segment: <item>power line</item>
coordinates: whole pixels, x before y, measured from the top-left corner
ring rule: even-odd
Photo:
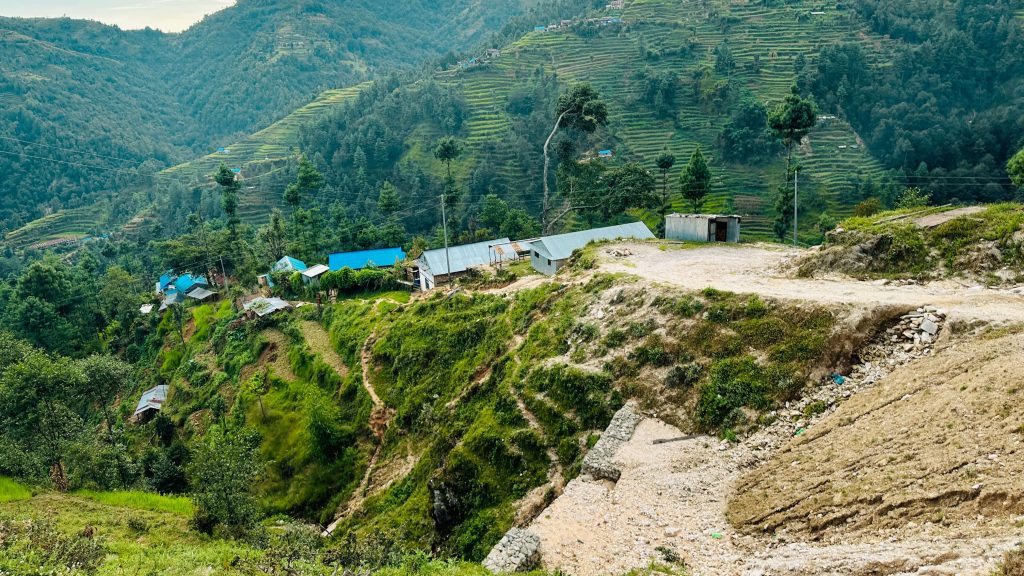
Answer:
[[[121,162],[135,162],[138,160],[132,160],[82,151],[74,149],[25,140],[20,139],[9,136],[0,135],[0,139],[9,140],[33,146],[39,146],[53,149],[60,150],[101,158],[115,160]]]

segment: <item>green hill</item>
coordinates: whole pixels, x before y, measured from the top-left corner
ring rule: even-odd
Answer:
[[[397,70],[409,70],[451,51],[457,52],[482,41],[539,3],[533,0],[494,3],[468,0],[441,3],[419,0],[404,3],[401,11],[369,0],[322,1],[242,0],[177,35],[152,30],[126,31],[99,23],[66,19],[0,18],[0,189],[0,231],[9,231],[49,213],[91,205],[96,194],[140,185],[139,174],[149,174],[210,151],[273,123],[325,90],[344,87]]]
[[[654,171],[654,158],[666,148],[677,157],[675,175],[698,144],[710,158],[715,182],[707,210],[743,213],[747,237],[770,238],[774,190],[781,183],[784,161],[773,153],[760,160],[724,161],[717,145],[721,132],[742,101],[757,101],[771,106],[780,101],[795,83],[797,59],[814,59],[822,46],[855,41],[877,62],[887,61],[893,43],[873,34],[854,13],[809,2],[795,2],[782,6],[717,2],[697,3],[674,0],[637,0],[626,3],[624,10],[601,10],[556,29],[528,33],[479,65],[438,72],[432,80],[461,100],[463,121],[455,131],[467,148],[456,169],[473,196],[492,189],[538,213],[540,200],[540,148],[553,122],[550,98],[573,82],[590,82],[609,105],[610,125],[585,142],[584,150],[613,149],[619,160],[638,161]],[[848,123],[833,116],[824,116],[797,155],[802,166],[802,208],[808,211],[804,232],[813,235],[812,222],[821,212],[849,215],[861,179],[882,177],[884,167],[870,155]],[[352,141],[350,134],[364,129],[379,110],[392,108],[400,97],[390,92],[339,129],[339,118],[327,119],[306,138],[307,154],[333,160],[327,167],[343,187],[352,164],[337,161],[338,153],[347,159],[357,147],[370,150],[369,141]],[[383,180],[390,167],[410,163],[440,177],[443,167],[431,158],[429,144],[449,130],[430,116],[405,124],[393,123],[387,127],[403,140],[401,157],[375,174]],[[644,95],[651,79],[664,78],[674,73],[672,102],[660,110]],[[734,61],[731,67],[716,66],[716,52],[724,46]],[[532,99],[524,110],[518,104],[528,92]],[[597,18],[622,19],[603,25]],[[422,83],[402,88],[414,93]],[[349,187],[353,196],[360,196],[358,188]],[[685,209],[678,197],[674,208]]]

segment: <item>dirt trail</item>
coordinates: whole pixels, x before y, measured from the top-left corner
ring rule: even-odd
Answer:
[[[696,290],[711,287],[722,290],[755,293],[774,298],[805,300],[827,304],[845,304],[866,308],[889,304],[904,305],[911,307],[932,304],[949,311],[953,319],[998,322],[1024,322],[1024,297],[1009,290],[993,290],[978,286],[968,286],[952,281],[942,281],[919,285],[891,286],[844,277],[835,279],[803,279],[788,277],[782,270],[787,262],[802,254],[803,250],[770,245],[710,245],[698,248],[661,250],[655,244],[625,243],[600,248],[600,271],[632,274],[650,280]],[[624,247],[633,255],[622,259],[610,255],[609,250],[621,251]]]
[[[693,576],[846,575],[894,575],[931,574],[988,576],[1003,553],[1024,540],[1024,421],[1014,369],[1024,365],[1024,333],[995,340],[944,340],[935,353],[918,358],[878,380],[878,361],[858,366],[845,383],[820,386],[765,428],[733,445],[705,436],[655,446],[654,440],[683,436],[679,430],[651,417],[643,421],[614,459],[623,473],[616,484],[577,478],[529,528],[540,537],[544,566],[580,576],[620,573],[663,560],[667,550],[680,556]],[[801,408],[818,397],[839,405],[809,420]]]
[[[375,446],[368,465],[359,485],[347,502],[341,505],[335,515],[335,519],[325,530],[323,534],[327,536],[333,533],[340,521],[359,510],[369,493],[372,480],[384,446],[384,438],[394,414],[394,410],[387,407],[381,400],[373,386],[371,380],[372,346],[376,339],[376,333],[372,332],[364,342],[360,354],[362,378],[362,383],[371,398],[373,405],[368,424],[375,438]]]
[[[328,333],[319,322],[313,321],[302,321],[301,328],[305,340],[310,349],[322,359],[327,364],[342,378],[346,377],[349,373],[349,369],[340,356],[331,344],[330,337]]]

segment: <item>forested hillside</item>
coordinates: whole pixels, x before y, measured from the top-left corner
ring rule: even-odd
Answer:
[[[138,174],[149,174],[201,154],[268,125],[329,88],[347,86],[391,70],[413,67],[451,51],[457,52],[501,30],[536,2],[529,0],[498,2],[463,0],[438,4],[422,0],[403,3],[401,11],[385,3],[360,0],[342,2],[261,0],[243,0],[179,34],[164,34],[153,30],[127,31],[91,22],[62,19],[0,19],[0,186],[5,192],[0,200],[0,230],[8,231],[52,211],[89,205],[93,193],[140,185]]]

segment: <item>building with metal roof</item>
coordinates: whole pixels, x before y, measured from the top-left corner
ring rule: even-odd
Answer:
[[[676,213],[666,216],[665,229],[665,238],[671,240],[702,242],[726,242],[735,243],[740,241],[740,228],[742,217],[738,215],[692,214],[683,214]]]
[[[137,421],[142,422],[149,420],[158,412],[162,409],[162,405],[166,402],[169,387],[166,385],[160,385],[144,392],[132,417]]]
[[[289,272],[301,272],[307,269],[306,264],[300,260],[289,256],[284,256],[274,264],[271,270],[271,273]]]
[[[393,266],[406,258],[406,254],[401,247],[329,254],[329,270],[338,271],[344,268],[348,268],[352,270],[360,270],[371,266],[382,267]]]
[[[260,297],[245,303],[243,307],[246,312],[261,318],[275,313],[282,310],[290,309],[291,305],[287,302],[279,298],[273,297],[268,298]]]
[[[308,268],[301,273],[303,283],[313,285],[318,284],[321,276],[330,270],[329,266],[322,264],[318,264]]]
[[[508,237],[464,245],[425,251],[417,261],[420,287],[423,291],[433,289],[438,283],[462,274],[471,268],[490,265],[495,262],[493,247],[512,244]]]
[[[547,275],[553,275],[566,264],[574,251],[580,249],[593,242],[624,238],[637,239],[655,239],[654,235],[642,221],[628,224],[593,229],[546,237],[531,241],[531,263],[536,270]]]
[[[212,298],[216,296],[216,293],[209,290],[203,287],[199,286],[188,292],[187,297],[199,301],[205,301]]]

